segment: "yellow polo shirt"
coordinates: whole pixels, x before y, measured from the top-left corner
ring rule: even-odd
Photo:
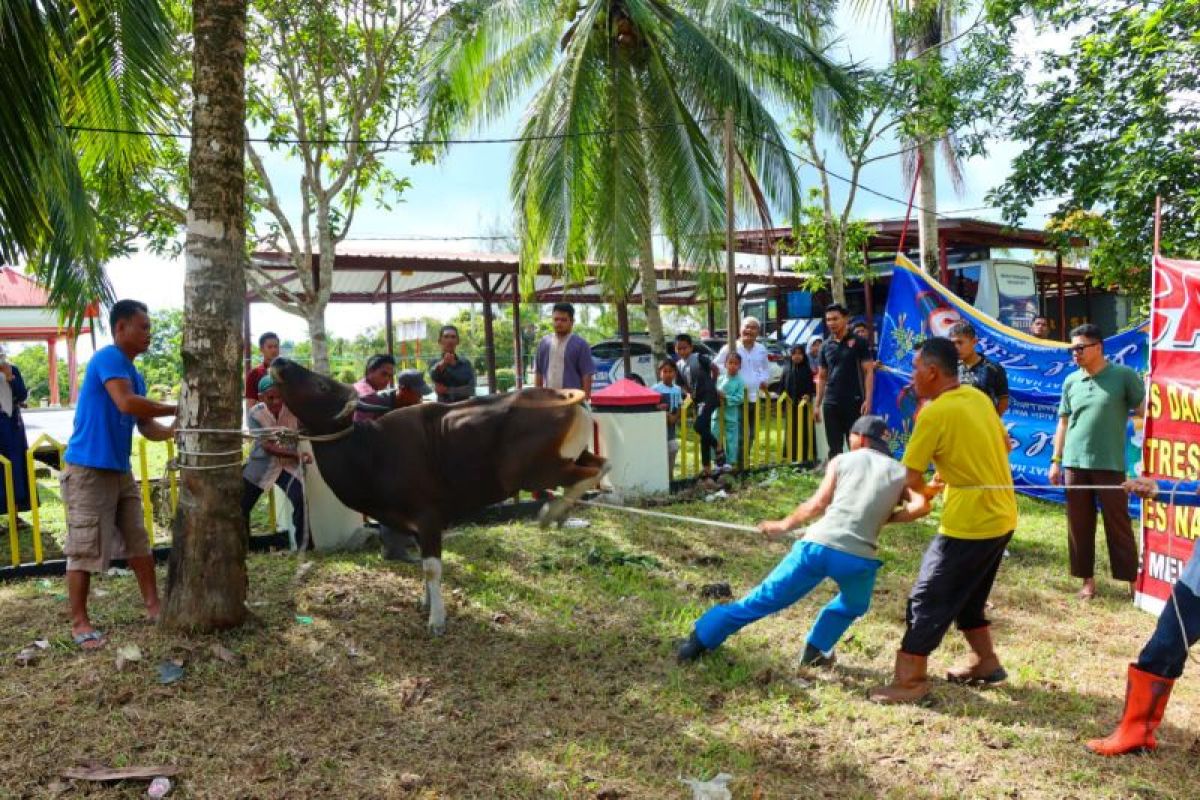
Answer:
[[[960,487],[983,486],[1011,486],[1013,482],[1009,460],[1008,436],[989,398],[975,387],[961,386],[942,394],[921,410],[904,455],[903,464],[908,468],[924,472],[932,462],[946,484],[945,501],[939,532],[946,536],[964,539],[986,539],[999,537],[1015,529],[1017,521],[1016,499],[1013,489],[973,489]]]

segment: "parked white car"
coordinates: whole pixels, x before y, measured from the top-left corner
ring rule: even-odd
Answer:
[[[625,377],[622,344],[620,338],[611,338],[591,346],[591,350],[597,371],[594,379],[593,390],[601,389]],[[630,354],[632,373],[647,386],[651,386],[659,381],[652,355],[649,336],[645,334],[630,334]],[[696,350],[712,357],[716,352],[697,340]],[[668,358],[675,359],[673,336],[668,338],[666,343]]]

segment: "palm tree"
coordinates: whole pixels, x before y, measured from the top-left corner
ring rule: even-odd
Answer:
[[[936,175],[937,149],[941,149],[954,187],[961,192],[963,181],[954,132],[946,129],[938,122],[937,101],[925,87],[935,86],[942,71],[946,46],[956,38],[956,16],[962,8],[949,0],[888,0],[888,11],[891,19],[895,62],[908,59],[914,62],[919,79],[913,82],[918,94],[912,99],[918,119],[925,118],[925,124],[918,123],[913,150],[909,151],[904,162],[905,175],[911,179],[915,175],[917,182],[916,200],[921,267],[929,274],[937,274],[939,268]]]
[[[126,180],[133,165],[154,147],[150,138],[85,129],[132,130],[155,124],[157,117],[156,89],[167,82],[167,57],[175,38],[165,9],[155,0],[13,0],[0,4],[0,57],[7,65],[0,69],[0,96],[5,97],[0,120],[0,256],[10,262],[25,257],[50,290],[51,300],[73,321],[81,317],[86,303],[112,295],[101,267],[110,252],[95,206],[95,199]]]
[[[245,77],[247,0],[196,0],[192,3],[194,36],[192,138],[189,166],[190,183],[186,245],[185,320],[182,348],[184,380],[178,418],[182,430],[181,451],[236,454],[237,458],[200,459],[199,470],[182,470],[182,489],[174,522],[163,624],[182,630],[209,631],[237,626],[246,618],[246,527],[238,507],[229,500],[240,495],[242,481],[240,463],[242,406],[238,378],[243,344],[241,323],[245,300]],[[233,433],[199,433],[195,429],[214,429]]]
[[[427,44],[421,96],[430,135],[446,139],[462,128],[495,120],[537,85],[525,115],[510,184],[528,289],[537,263],[547,250],[563,259],[567,275],[578,280],[593,276],[621,301],[639,281],[655,357],[664,355],[662,325],[653,270],[652,231],[657,227],[684,263],[707,267],[717,262],[725,216],[722,119],[733,113],[734,178],[739,205],[768,219],[771,205],[790,214],[800,206],[799,180],[769,107],[795,106],[801,99],[823,109],[835,91],[849,94],[848,78],[807,39],[776,21],[792,19],[794,0],[733,0],[717,3],[689,0],[470,0],[453,6],[433,24]]]

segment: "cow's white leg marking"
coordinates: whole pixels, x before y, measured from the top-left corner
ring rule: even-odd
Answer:
[[[445,630],[445,612],[441,590],[442,563],[440,558],[424,558],[422,562],[423,574],[425,581],[426,601],[429,611],[428,627],[431,634],[435,636],[441,636]]]

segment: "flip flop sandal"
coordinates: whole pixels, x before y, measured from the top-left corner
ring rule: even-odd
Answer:
[[[90,651],[101,649],[106,642],[104,634],[98,630],[90,631],[73,635],[73,641],[81,650]],[[97,642],[94,646],[88,647],[87,642]]]

